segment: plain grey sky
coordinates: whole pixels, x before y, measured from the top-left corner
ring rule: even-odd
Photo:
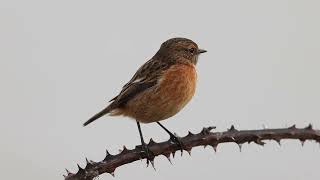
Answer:
[[[84,167],[85,157],[97,161],[103,159],[106,148],[115,154],[124,144],[131,149],[140,142],[135,122],[122,117],[105,117],[85,128],[81,124],[95,113],[107,105],[107,101],[118,93],[122,85],[129,80],[140,65],[153,56],[163,41],[173,37],[186,37],[194,40],[201,47],[209,51],[200,58],[198,65],[198,85],[195,97],[181,113],[163,123],[170,129],[180,135],[186,135],[188,130],[198,132],[203,126],[216,125],[219,131],[225,130],[233,124],[240,129],[253,129],[267,127],[285,127],[294,124],[302,128],[310,123],[320,129],[320,70],[320,10],[320,1],[277,0],[261,1],[253,0],[213,1],[109,1],[57,0],[53,1],[35,0],[24,1],[10,0],[0,0],[0,80],[1,84],[0,103],[0,160],[1,179],[45,179],[50,180],[61,179],[65,168],[75,171],[77,162]],[[157,171],[146,167],[145,162],[137,162],[117,168],[115,179],[172,179],[176,178],[253,179],[267,180],[274,179],[308,180],[320,178],[319,170],[320,152],[319,144],[307,141],[303,149],[298,141],[283,141],[282,148],[274,142],[267,143],[263,148],[253,144],[244,145],[241,153],[235,144],[220,145],[216,154],[211,147],[193,149],[191,158],[185,153],[184,157],[177,156],[173,161],[173,166],[163,157],[156,158],[155,163]],[[154,124],[142,125],[146,140],[152,137],[157,141],[168,140],[167,134]],[[100,179],[114,179],[108,174],[103,174]]]

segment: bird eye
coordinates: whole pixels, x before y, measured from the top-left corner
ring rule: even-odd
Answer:
[[[192,55],[195,51],[195,48],[190,48],[189,51]]]

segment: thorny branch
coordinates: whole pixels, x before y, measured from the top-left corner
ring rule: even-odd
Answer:
[[[193,147],[200,146],[212,146],[215,151],[216,151],[218,144],[232,142],[238,144],[240,149],[242,144],[253,142],[259,145],[264,145],[263,140],[273,140],[279,143],[283,139],[298,139],[303,143],[307,140],[313,140],[320,143],[320,130],[316,130],[312,128],[311,124],[304,128],[298,128],[294,125],[288,128],[276,129],[246,130],[238,130],[233,126],[225,132],[210,132],[214,127],[203,128],[201,132],[197,134],[194,134],[190,132],[185,137],[179,138],[183,145],[183,149],[190,154]],[[65,180],[92,180],[99,175],[107,172],[114,176],[114,172],[117,167],[142,159],[146,158],[146,155],[141,146],[136,146],[133,150],[128,150],[124,145],[124,149],[118,155],[112,155],[107,152],[104,160],[97,162],[86,160],[87,164],[85,168],[78,166],[79,169],[77,173],[72,173],[67,170],[67,175],[64,174]],[[176,151],[179,151],[179,146],[170,139],[167,141],[158,143],[150,139],[148,146],[155,156],[164,155],[170,162],[170,155],[174,155]]]

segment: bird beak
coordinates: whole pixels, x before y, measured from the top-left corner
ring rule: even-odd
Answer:
[[[202,49],[198,49],[197,53],[199,54],[207,52],[206,50]]]

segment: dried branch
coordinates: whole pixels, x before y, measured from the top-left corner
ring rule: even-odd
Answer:
[[[279,143],[283,139],[298,139],[303,143],[307,140],[313,140],[320,143],[320,130],[316,130],[310,125],[305,128],[296,128],[295,125],[288,128],[278,129],[245,130],[240,131],[231,126],[231,128],[224,132],[210,132],[214,127],[203,128],[203,129],[200,133],[196,134],[189,132],[187,136],[179,138],[183,145],[183,149],[190,154],[192,148],[198,146],[212,146],[215,151],[216,151],[218,144],[232,142],[238,144],[240,149],[242,144],[253,142],[259,145],[264,145],[263,140],[273,140]],[[128,150],[124,145],[124,149],[118,155],[110,155],[107,150],[107,154],[103,161],[97,162],[90,161],[86,159],[87,163],[86,167],[83,169],[78,165],[79,170],[76,174],[72,173],[67,170],[67,175],[64,174],[65,180],[93,180],[94,177],[107,172],[113,175],[116,168],[125,164],[131,163],[131,162],[146,158],[146,154],[139,145],[134,148],[136,149]],[[148,146],[155,156],[164,155],[170,162],[170,155],[174,155],[176,151],[179,151],[179,146],[170,139],[168,141],[157,143],[150,139]]]

